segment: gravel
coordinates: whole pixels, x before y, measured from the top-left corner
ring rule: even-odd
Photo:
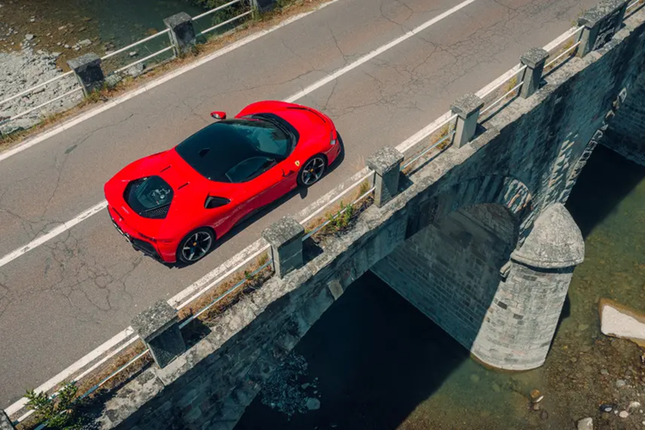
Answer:
[[[303,414],[309,411],[318,410],[321,405],[317,388],[317,378],[312,381],[304,383],[302,382],[307,379],[307,370],[308,366],[305,358],[292,352],[273,373],[262,389],[261,394],[261,399],[262,403],[290,417],[297,413]]]
[[[3,123],[6,119],[44,103],[79,86],[74,76],[70,75],[58,81],[40,88],[31,93],[0,105],[0,135],[10,133],[31,127],[36,124],[43,118],[49,115],[69,109],[79,103],[82,99],[82,92],[80,91],[15,120]],[[56,65],[56,59],[60,53],[35,52],[26,41],[21,52],[0,53],[0,101],[4,100],[38,84],[45,82],[63,73]]]

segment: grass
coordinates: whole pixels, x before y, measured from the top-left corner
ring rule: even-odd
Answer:
[[[210,291],[196,299],[180,310],[179,315],[180,320],[184,320],[199,312],[215,300],[219,298],[228,291],[243,280],[246,280],[246,282],[210,308],[209,310],[200,315],[199,319],[203,321],[207,321],[218,315],[237,301],[245,294],[260,287],[266,280],[272,276],[273,272],[271,265],[269,265],[254,275],[252,273],[256,271],[268,261],[268,253],[264,253],[252,262],[242,271],[238,271],[222,282]]]
[[[96,397],[120,386],[152,362],[152,358],[149,354],[144,356],[117,375],[106,382],[98,389],[81,401],[80,397],[142,352],[144,351],[145,346],[141,340],[134,341],[134,343],[85,377],[81,380],[73,384],[74,388],[73,400],[81,407],[92,401]],[[31,430],[37,427],[43,420],[42,414],[35,413],[17,426],[17,430]],[[72,386],[72,380],[67,380],[60,385],[64,388]]]
[[[305,233],[309,233],[316,228],[340,213],[343,209],[347,207],[342,200],[339,202],[334,204],[326,211],[321,215],[309,221],[305,226]],[[350,201],[354,201],[367,192],[370,188],[370,184],[368,180],[364,180],[366,181],[361,182],[356,191],[352,196]],[[351,209],[352,211],[355,209]]]
[[[408,160],[413,158],[430,147],[443,139],[451,133],[454,129],[456,122],[453,121],[446,124],[427,137],[427,144],[425,144],[421,147],[412,155],[406,157]],[[442,143],[438,144],[435,149],[437,149],[439,153],[444,150],[452,144],[452,139],[445,139]],[[412,164],[402,169],[401,171],[404,175],[408,175],[413,170],[416,163],[412,163]]]
[[[570,48],[575,44],[574,40],[571,38],[566,40],[562,45],[549,55],[549,59],[547,59],[547,63],[552,58],[556,58]],[[577,48],[570,52],[568,56],[563,57],[555,63],[552,64],[544,68],[543,74],[549,72],[563,63],[576,54]]]

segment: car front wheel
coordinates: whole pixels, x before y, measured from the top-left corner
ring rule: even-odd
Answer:
[[[212,248],[215,241],[215,236],[212,230],[207,228],[199,228],[189,233],[181,242],[177,252],[179,261],[188,264],[194,263],[202,259]]]
[[[327,167],[327,162],[324,156],[320,155],[315,155],[306,161],[298,174],[298,185],[308,187],[319,181],[322,177]]]

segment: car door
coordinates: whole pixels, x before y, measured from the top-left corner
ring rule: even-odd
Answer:
[[[235,222],[247,217],[261,208],[281,197],[295,187],[296,179],[296,173],[284,168],[283,163],[269,157],[264,157],[267,164],[262,164],[261,155],[245,161],[241,167],[235,166],[229,175],[236,180],[238,203]],[[242,180],[242,176],[249,173],[252,176],[247,180]]]

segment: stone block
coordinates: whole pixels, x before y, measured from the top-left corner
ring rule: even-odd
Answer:
[[[176,310],[169,305],[166,301],[160,300],[149,308],[135,316],[132,322],[132,326],[137,333],[148,347],[157,365],[162,369],[187,350],[178,324],[178,316]]]
[[[258,12],[264,12],[270,10],[274,8],[276,3],[276,0],[251,0],[251,4],[253,9]]]
[[[524,98],[528,98],[538,90],[542,76],[544,66],[549,54],[547,51],[541,48],[532,48],[523,54],[520,59],[521,63],[526,66],[522,79],[523,83],[520,94]]]
[[[583,32],[580,39],[581,43],[578,50],[578,56],[583,56],[594,50],[599,49],[607,43],[619,29],[622,23],[629,0],[603,0],[595,7],[589,10],[582,16],[578,20],[579,25],[584,26]]]
[[[398,192],[400,172],[400,165],[404,158],[403,154],[394,148],[388,146],[381,149],[367,159],[366,163],[369,168],[375,171],[376,175],[375,182],[375,203],[379,208],[392,199]]]
[[[88,53],[78,57],[67,61],[67,63],[74,73],[86,96],[93,91],[100,88],[105,81],[105,77],[101,67],[101,59],[96,53]]]
[[[196,36],[192,19],[186,12],[181,12],[163,20],[165,25],[170,31],[170,37],[174,47],[175,53],[178,56],[190,51],[196,42]]]
[[[451,105],[451,110],[453,113],[458,115],[456,129],[454,138],[454,142],[457,147],[462,147],[474,137],[476,131],[479,114],[480,111],[484,105],[484,101],[475,94],[469,93],[460,98]]]
[[[282,279],[286,274],[302,266],[304,262],[303,257],[303,248],[302,239],[304,235],[304,227],[292,217],[287,216],[282,218],[263,231],[262,235],[271,246],[275,274]]]

